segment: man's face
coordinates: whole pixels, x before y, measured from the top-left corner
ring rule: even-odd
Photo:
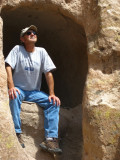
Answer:
[[[21,41],[25,44],[35,44],[37,41],[37,37],[36,32],[32,30],[28,30],[22,38],[21,36]]]

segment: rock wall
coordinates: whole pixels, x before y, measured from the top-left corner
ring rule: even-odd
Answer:
[[[119,0],[111,1],[113,0],[85,0],[65,0],[61,0],[57,1],[53,0],[44,1],[40,0],[36,1],[24,1],[20,0],[16,1],[12,0],[3,1],[2,8],[7,6],[9,10],[12,7],[14,9],[19,6],[23,7],[24,6],[31,7],[31,3],[33,4],[33,8],[40,9],[45,11],[49,9],[56,11],[57,10],[63,15],[69,18],[84,28],[87,39],[87,43],[88,61],[89,66],[87,78],[86,83],[84,90],[84,95],[82,107],[83,107],[83,118],[82,122],[83,132],[83,160],[118,160],[120,156],[120,124],[119,126],[120,120],[119,94],[120,74],[120,62],[120,50],[119,46],[120,40],[120,4]],[[7,124],[6,121],[10,123],[9,127],[12,127],[9,131],[9,135],[13,135],[14,132],[13,126],[7,102],[6,76],[5,74],[3,58],[2,49],[2,27],[1,25],[0,44],[1,48],[0,61],[0,65],[2,72],[0,87],[1,92],[1,97],[0,102],[2,107],[0,116],[3,121],[1,124]],[[13,147],[7,148],[6,151],[6,157],[13,156],[17,154],[18,157],[22,156],[26,156],[26,154],[20,155],[21,149],[18,150],[19,144],[18,146],[17,139],[14,145],[14,152],[12,152]],[[4,136],[8,134],[7,125],[2,132]],[[4,145],[0,151],[0,156],[4,158]],[[79,159],[75,154],[72,159]],[[37,8],[35,3],[39,4]],[[1,144],[6,144],[4,141]],[[1,24],[2,24],[2,19],[0,20]],[[24,158],[17,158],[20,159],[26,159]],[[10,154],[11,152],[16,154]],[[7,141],[6,137],[5,141]]]
[[[119,1],[99,1],[98,6],[100,9],[100,25],[99,30],[96,34],[92,35],[88,39],[88,45],[89,51],[88,55],[89,63],[89,71],[87,79],[86,86],[84,91],[83,110],[83,128],[84,150],[83,159],[88,160],[102,160],[100,159],[109,160],[118,160],[120,156],[120,152],[119,148],[120,144],[120,125],[119,127],[120,120],[119,93],[119,79],[120,75],[119,71],[120,67],[119,60],[120,62],[119,38],[119,33],[120,25],[119,27],[120,15],[119,17],[120,9],[120,5]]]

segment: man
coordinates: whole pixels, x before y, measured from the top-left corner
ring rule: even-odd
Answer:
[[[44,119],[45,137],[45,141],[40,144],[40,147],[50,152],[59,153],[63,152],[62,151],[59,147],[58,142],[58,132],[59,114],[60,102],[59,98],[55,96],[54,89],[54,81],[53,76],[51,72],[53,70],[56,68],[48,54],[44,48],[36,47],[35,44],[37,41],[37,30],[36,26],[32,25],[31,26],[26,28],[22,30],[20,35],[20,39],[23,45],[16,45],[10,52],[5,60],[7,76],[8,86],[8,91],[10,102],[10,107],[14,123],[16,134],[23,148],[25,147],[23,143],[21,141],[21,122],[20,117],[21,105],[22,101],[25,101],[34,102],[44,108]],[[44,73],[46,78],[47,83],[49,90],[49,96],[40,90],[41,84],[42,73]]]

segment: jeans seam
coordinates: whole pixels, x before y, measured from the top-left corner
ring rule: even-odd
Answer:
[[[49,108],[47,111],[48,123],[48,129],[49,129]],[[48,138],[49,136],[49,130],[48,130],[47,135]]]

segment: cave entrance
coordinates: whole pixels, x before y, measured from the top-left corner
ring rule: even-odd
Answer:
[[[55,82],[55,92],[58,97],[60,97],[62,103],[61,107],[66,108],[71,108],[73,114],[68,116],[65,129],[62,124],[62,129],[61,134],[63,137],[64,144],[62,144],[65,151],[61,159],[66,159],[66,157],[71,160],[76,159],[81,159],[82,148],[80,145],[82,142],[82,130],[81,109],[79,108],[79,113],[78,110],[73,110],[80,106],[81,107],[83,95],[83,91],[86,79],[88,69],[87,50],[87,42],[85,33],[84,29],[81,25],[76,23],[73,19],[64,15],[59,11],[52,10],[48,8],[44,10],[43,8],[41,11],[37,5],[37,9],[33,8],[32,4],[31,7],[21,6],[17,8],[5,7],[2,10],[1,16],[3,20],[3,49],[4,57],[6,57],[11,49],[16,45],[20,44],[19,38],[21,29],[31,25],[36,25],[38,29],[38,41],[36,45],[45,48],[55,64],[57,69],[54,73],[53,71]],[[42,90],[48,92],[46,82],[43,76]],[[61,123],[65,125],[65,121]]]
[[[57,96],[61,99],[62,103],[62,107],[69,108],[74,107],[82,103],[83,90],[85,83],[87,72],[88,65],[87,56],[87,44],[86,37],[83,27],[78,24],[71,19],[57,11],[45,10],[40,10],[32,9],[32,10],[28,7],[23,7],[23,6],[16,9],[8,7],[3,8],[1,15],[3,19],[3,51],[5,58],[9,52],[15,45],[20,44],[19,36],[22,29],[32,24],[38,26],[38,41],[36,46],[40,46],[45,48],[51,57],[57,68],[58,69],[54,72],[55,86],[55,92]],[[43,82],[42,89],[47,91],[46,86],[43,77]]]

